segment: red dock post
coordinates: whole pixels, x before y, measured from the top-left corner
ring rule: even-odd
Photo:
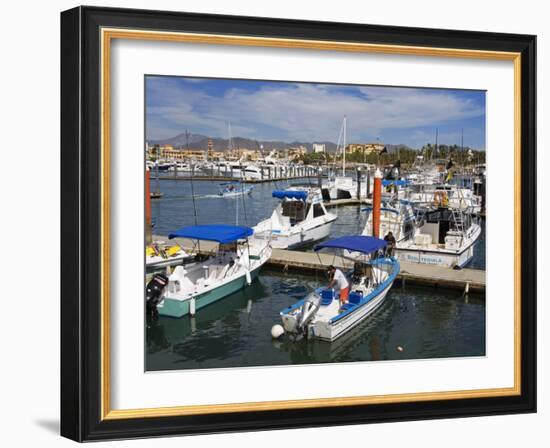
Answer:
[[[146,168],[145,173],[145,225],[146,245],[152,244],[152,229],[151,206],[150,178],[150,172],[148,168]]]
[[[379,234],[380,224],[381,201],[382,187],[382,175],[379,169],[377,169],[374,176],[373,206],[373,217],[372,224],[373,222],[372,236],[376,238],[380,238]]]

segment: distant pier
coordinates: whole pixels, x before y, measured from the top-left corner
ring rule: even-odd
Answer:
[[[285,181],[289,180],[310,179],[316,182],[317,177],[309,176],[279,177],[274,177],[259,179],[243,179],[231,177],[221,176],[195,175],[197,176],[185,175],[172,176],[168,175],[163,175],[158,178],[160,180],[205,181],[232,182],[239,182],[249,184],[257,184],[261,183]]]

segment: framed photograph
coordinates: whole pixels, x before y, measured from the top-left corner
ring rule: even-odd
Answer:
[[[79,7],[61,13],[61,186],[62,222],[61,434],[78,441],[288,428],[531,412],[536,412],[536,121],[535,36],[89,7]]]

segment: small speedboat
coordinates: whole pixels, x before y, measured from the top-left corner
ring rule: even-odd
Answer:
[[[233,197],[247,195],[252,194],[253,186],[246,185],[238,183],[223,183],[219,185],[222,187],[218,193],[219,197]]]
[[[385,240],[361,235],[352,235],[334,239],[318,245],[315,250],[329,249],[335,251],[340,251],[344,266],[353,267],[347,274],[350,287],[347,303],[340,303],[338,292],[325,288],[318,288],[303,299],[281,311],[282,325],[275,325],[272,329],[272,337],[278,338],[285,334],[329,341],[333,341],[355,327],[376,311],[384,301],[400,269],[400,265],[397,259],[379,256],[386,245]]]

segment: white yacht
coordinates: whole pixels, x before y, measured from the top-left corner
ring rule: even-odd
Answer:
[[[254,227],[254,231],[259,233],[267,231],[271,232],[271,244],[273,248],[291,249],[318,241],[328,237],[332,224],[338,217],[327,211],[323,203],[319,189],[308,189],[295,187],[284,190],[272,191],[272,196],[281,200],[269,218],[259,223]]]
[[[171,167],[169,167],[167,171],[172,172],[187,172],[185,173],[193,172],[193,167],[189,162],[175,161]]]
[[[476,216],[463,210],[442,207],[414,212],[411,202],[399,200],[391,204],[385,204],[381,207],[380,220],[380,236],[384,237],[391,231],[396,241],[395,254],[400,261],[436,265],[452,268],[461,268],[467,265],[473,258],[475,245],[481,234],[481,228]],[[372,208],[364,209],[369,213],[362,235],[372,235],[373,222],[372,217]]]
[[[241,171],[241,175],[242,179],[247,180],[258,180],[262,179],[262,168],[254,164],[247,164],[249,165],[244,166]]]

